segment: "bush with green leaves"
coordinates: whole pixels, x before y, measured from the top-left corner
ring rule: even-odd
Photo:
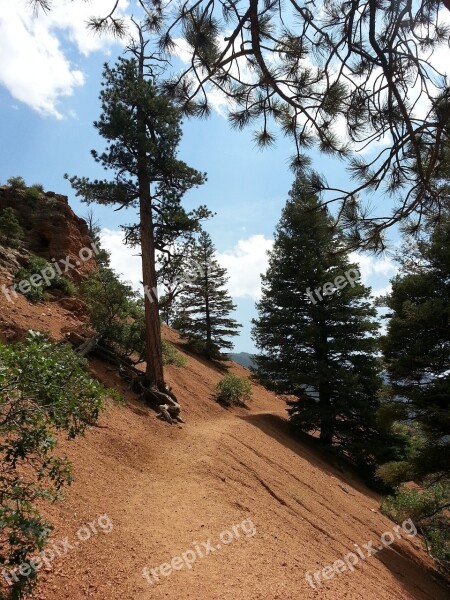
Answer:
[[[36,207],[39,200],[42,194],[41,194],[40,190],[34,187],[28,187],[25,192],[25,198],[26,200],[31,206]]]
[[[40,275],[44,270],[49,274],[49,269],[53,269],[54,277],[48,283],[42,279],[34,285],[30,283],[29,289],[24,294],[31,302],[37,302],[45,300],[46,296],[46,290],[59,290],[68,296],[74,296],[76,292],[76,288],[72,281],[67,277],[63,275],[59,275],[54,267],[43,258],[36,256],[32,256],[24,267],[21,268],[16,272],[14,277],[16,286],[25,281],[30,282],[31,278],[36,275]],[[17,287],[15,288],[19,291],[21,290]]]
[[[25,341],[12,345],[0,345],[0,569],[13,570],[43,548],[52,526],[41,517],[36,504],[61,498],[63,486],[72,483],[71,465],[66,457],[57,454],[57,434],[64,431],[70,440],[82,434],[87,427],[94,424],[103,408],[107,395],[117,397],[116,393],[103,387],[89,376],[86,361],[80,357],[67,345],[53,343],[40,333],[30,332]],[[33,587],[33,577],[24,577],[17,574],[19,581],[14,584],[13,598],[21,598],[24,590]]]
[[[384,499],[381,506],[382,512],[396,522],[401,523],[408,519],[412,520],[424,538],[429,551],[444,573],[450,576],[450,518],[449,514],[450,504],[450,486],[448,482],[437,482],[424,489],[410,488],[403,487],[398,489],[395,495],[389,496]]]
[[[187,360],[185,356],[179,351],[170,343],[162,339],[162,347],[163,361],[164,365],[173,365],[182,368],[186,366]]]
[[[35,189],[39,192],[42,193],[46,192],[45,191],[43,184],[39,183],[35,183],[30,187]]]
[[[114,271],[108,267],[101,267],[100,269],[89,274],[87,279],[80,285],[80,293],[87,305],[91,324],[96,330],[102,340],[114,346],[119,354],[129,356],[134,352],[143,354],[145,341],[144,312],[143,302],[139,300],[137,294],[130,285],[122,282]]]
[[[7,185],[15,189],[20,189],[24,190],[26,188],[26,184],[24,179],[20,176],[11,176],[7,181]]]
[[[228,374],[217,383],[216,390],[217,400],[221,403],[227,406],[245,406],[246,402],[252,397],[252,387],[250,382],[247,378],[238,376],[233,374]]]
[[[12,208],[8,207],[0,211],[0,241],[13,248],[19,247],[24,235],[23,230],[17,218],[15,211]]]

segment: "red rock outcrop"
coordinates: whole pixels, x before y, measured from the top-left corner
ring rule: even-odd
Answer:
[[[66,261],[59,263],[63,272],[69,264],[66,259],[70,259],[70,267],[65,274],[78,281],[96,266],[95,258],[87,259],[92,248],[92,240],[89,235],[88,227],[86,221],[76,215],[70,207],[66,196],[56,194],[52,192],[41,193],[39,198],[34,198],[24,190],[0,186],[0,210],[9,207],[13,208],[24,232],[23,248],[33,254],[40,256],[50,262],[54,259],[58,261]]]

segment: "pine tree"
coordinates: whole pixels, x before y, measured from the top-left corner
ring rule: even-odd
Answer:
[[[411,517],[426,539],[428,548],[442,570],[450,574],[450,430],[450,215],[448,211],[436,221],[435,215],[429,215],[425,237],[412,244],[406,256],[402,256],[400,273],[392,280],[392,292],[387,298],[387,305],[391,309],[386,336],[381,341],[389,378],[386,395],[379,417],[395,431],[401,431],[408,442],[406,454],[381,466],[377,474],[388,484],[396,486],[395,495],[385,500],[381,509],[390,517],[400,522]],[[418,485],[414,487],[399,485],[412,480]]]
[[[188,214],[181,205],[182,197],[187,190],[204,182],[204,175],[193,169],[177,158],[177,150],[181,137],[180,115],[178,110],[163,96],[158,93],[147,57],[146,43],[140,28],[140,42],[128,49],[135,55],[130,59],[121,58],[113,68],[105,65],[103,88],[100,95],[102,102],[102,114],[95,127],[108,143],[106,150],[101,153],[92,150],[95,160],[107,169],[115,170],[114,180],[90,181],[86,178],[71,177],[70,182],[85,201],[139,210],[139,222],[124,227],[128,243],[140,246],[142,258],[143,282],[145,294],[146,340],[146,365],[145,384],[159,399],[158,391],[165,393],[166,387],[164,381],[155,257],[157,249],[163,251],[183,232],[197,230],[201,219],[209,216],[209,212],[203,207]]]
[[[450,215],[448,211],[438,224],[431,229],[429,237],[423,238],[416,244],[413,260],[402,260],[402,269],[392,282],[392,292],[387,298],[387,304],[391,311],[386,335],[382,340],[382,347],[390,382],[390,402],[383,407],[385,417],[390,415],[394,421],[409,424],[416,440],[408,460],[402,463],[394,463],[383,471],[393,484],[414,479],[433,481],[446,479],[450,486],[450,257]]]
[[[381,384],[376,335],[379,326],[375,320],[376,311],[369,301],[370,289],[355,280],[359,274],[356,264],[351,263],[342,248],[342,241],[328,210],[319,207],[319,201],[304,177],[297,177],[277,228],[267,272],[263,279],[263,292],[261,301],[257,305],[259,316],[254,322],[253,336],[261,353],[255,357],[258,376],[263,383],[280,393],[295,397],[289,410],[292,425],[298,430],[307,432],[320,431],[320,439],[326,445],[339,447],[343,453],[361,466],[373,471],[379,433],[376,422],[377,394]]]
[[[221,349],[233,349],[233,343],[227,338],[238,335],[239,324],[229,314],[236,308],[225,286],[228,280],[225,269],[220,266],[215,256],[215,249],[210,237],[206,232],[202,232],[188,259],[188,276],[179,304],[182,308],[179,312],[178,322],[180,331],[190,344],[210,359],[222,359]]]
[[[159,286],[164,290],[159,299],[159,304],[161,320],[168,325],[172,325],[177,314],[177,300],[183,292],[187,283],[185,276],[189,269],[188,260],[196,239],[191,235],[187,235],[184,240],[177,242],[169,252],[162,254],[158,257],[158,270],[157,274]]]

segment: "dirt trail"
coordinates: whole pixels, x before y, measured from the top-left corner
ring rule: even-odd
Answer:
[[[152,412],[129,397],[127,406],[112,406],[101,418],[100,427],[90,430],[84,439],[64,445],[73,462],[76,478],[65,502],[45,510],[56,527],[53,538],[56,542],[67,536],[73,548],[64,556],[55,558],[49,571],[43,572],[36,597],[45,600],[94,598],[100,600],[188,599],[219,600],[284,600],[321,598],[325,600],[390,599],[445,600],[449,593],[439,584],[418,538],[406,536],[366,560],[360,560],[355,570],[343,572],[313,589],[305,579],[305,572],[320,570],[371,540],[379,545],[382,533],[393,530],[394,524],[378,512],[378,499],[349,472],[328,464],[310,445],[296,441],[288,433],[283,402],[257,385],[250,410],[226,411],[212,400],[213,385],[223,374],[191,356],[187,369],[169,368],[169,379],[182,403],[187,424],[182,430],[158,421]],[[166,577],[159,572],[159,581],[149,584],[143,576],[143,567],[156,568],[198,545],[204,549],[210,537],[214,551]],[[114,525],[111,533],[99,532],[76,546],[78,528],[106,513]],[[252,536],[250,526],[229,544],[222,544],[218,535],[249,518],[257,530]],[[97,376],[121,386],[102,365],[97,365]],[[246,371],[235,365],[232,370],[241,374]]]
[[[181,403],[187,424],[182,430],[155,419],[155,414],[129,394],[123,381],[101,364],[95,364],[96,375],[107,384],[123,390],[126,406],[113,405],[101,416],[100,426],[90,429],[84,438],[68,443],[61,440],[61,451],[67,453],[74,465],[75,480],[62,503],[43,507],[43,512],[56,527],[52,539],[60,551],[47,570],[42,570],[35,597],[39,600],[93,599],[100,600],[188,599],[217,600],[311,600],[442,600],[450,598],[449,590],[442,587],[418,538],[406,536],[359,563],[353,571],[346,570],[313,589],[305,579],[305,573],[319,571],[372,540],[379,547],[381,534],[393,531],[394,524],[378,512],[379,500],[349,470],[322,457],[311,444],[294,440],[288,432],[284,402],[255,384],[251,408],[227,411],[215,403],[212,390],[224,372],[204,361],[189,356],[187,369],[167,368],[167,377]],[[47,330],[56,340],[78,324],[72,314],[57,305],[31,305],[20,296],[15,306],[0,306],[0,335],[11,340],[27,329]],[[150,585],[143,576],[143,567],[156,568],[187,551],[194,552],[194,542],[206,553],[209,538],[216,551],[196,560],[191,569],[184,566]],[[248,528],[228,544],[221,543],[220,534],[244,522],[248,525],[253,522],[257,532],[250,536]],[[76,535],[81,527],[93,522],[97,532],[81,542]],[[107,515],[101,523],[112,521],[113,529],[108,534],[96,524],[100,515]],[[249,373],[235,364],[231,370],[241,375]],[[164,336],[176,343],[176,335],[167,329]]]

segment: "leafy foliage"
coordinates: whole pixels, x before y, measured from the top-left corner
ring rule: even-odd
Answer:
[[[20,243],[24,236],[23,230],[16,216],[15,211],[9,207],[0,211],[0,240],[7,244],[9,246],[13,248],[19,247]]]
[[[165,391],[161,342],[160,319],[157,295],[156,250],[165,251],[180,235],[198,230],[200,220],[209,216],[209,211],[204,207],[188,212],[183,207],[181,203],[184,194],[192,188],[203,183],[205,176],[177,158],[177,148],[181,138],[181,114],[165,96],[161,95],[154,84],[154,67],[147,52],[142,28],[138,28],[139,42],[130,46],[129,51],[135,56],[130,59],[121,58],[114,67],[105,66],[103,88],[100,95],[102,103],[102,115],[94,125],[108,144],[103,152],[92,151],[93,158],[106,169],[112,169],[115,175],[113,180],[95,180],[74,176],[69,179],[76,192],[84,201],[130,208],[139,208],[139,222],[123,226],[126,243],[132,246],[140,246],[142,261],[142,279],[144,288],[146,373],[147,385]]]
[[[418,261],[405,261],[402,272],[392,281],[392,293],[386,298],[390,310],[387,334],[381,341],[390,381],[389,401],[386,405],[387,420],[394,424],[399,421],[411,427],[411,434],[417,441],[409,456],[409,476],[421,478],[431,476],[437,479],[450,476],[448,457],[450,450],[450,332],[449,324],[450,306],[450,217],[448,214],[439,225],[432,228],[429,237],[420,241],[416,246]]]
[[[384,246],[383,234],[387,228],[413,214],[419,216],[438,200],[431,183],[432,175],[439,167],[442,151],[449,139],[448,83],[435,66],[433,51],[448,42],[449,28],[439,2],[423,0],[416,3],[365,1],[344,2],[333,0],[324,3],[287,1],[262,2],[247,0],[237,4],[232,0],[201,0],[193,5],[185,0],[166,16],[164,23],[157,32],[162,50],[171,53],[174,39],[182,36],[191,54],[186,67],[166,82],[164,87],[188,114],[208,115],[211,89],[220,90],[228,100],[230,122],[236,129],[251,125],[257,129],[254,138],[259,147],[272,147],[280,132],[291,139],[296,152],[292,159],[292,168],[309,173],[312,169],[304,163],[304,151],[314,145],[323,153],[342,159],[357,186],[343,189],[316,176],[317,193],[326,192],[326,200],[340,200],[340,216],[358,200],[350,222],[343,218],[351,244],[380,249]],[[373,189],[381,189],[396,200],[383,218],[373,216],[370,209]],[[360,151],[376,144],[380,140],[386,141],[384,148],[362,157]]]
[[[17,289],[21,291],[18,286],[22,282],[29,282],[33,280],[33,276],[40,275],[44,270],[47,274],[52,269],[54,276],[50,281],[45,281],[41,276],[39,281],[36,280],[36,284],[29,283],[27,291],[23,292],[26,297],[32,302],[38,302],[46,300],[46,290],[59,290],[63,292],[68,296],[74,296],[76,291],[75,285],[68,277],[58,274],[53,266],[44,259],[37,256],[32,256],[28,261],[26,266],[19,268],[14,277]]]
[[[132,354],[136,354],[134,362],[138,363],[144,361],[145,351],[145,326],[143,302],[129,284],[123,283],[112,269],[108,267],[101,267],[98,271],[92,272],[80,286],[80,291],[87,305],[91,324],[96,330],[101,340],[111,346],[120,356],[129,358]]]
[[[110,253],[106,249],[102,247],[101,236],[100,238],[101,229],[99,221],[95,219],[94,211],[90,208],[84,218],[88,226],[88,231],[91,238],[95,244],[97,250],[96,255],[96,263],[101,267],[110,267]]]
[[[36,207],[39,200],[42,194],[41,194],[40,190],[34,187],[28,187],[25,192],[25,198],[27,201],[31,206]]]
[[[250,382],[247,378],[238,376],[233,374],[228,374],[219,381],[216,387],[217,400],[221,403],[227,406],[245,406],[246,402],[252,397],[252,387]]]
[[[215,248],[208,233],[202,232],[199,237],[198,242],[194,245],[187,261],[187,269],[186,282],[179,298],[179,309],[176,324],[182,335],[193,349],[211,359],[222,359],[221,349],[232,349],[233,345],[229,338],[238,335],[237,329],[241,326],[229,316],[235,307],[225,287],[227,282],[226,270],[220,266],[215,256]]]
[[[20,176],[11,176],[7,181],[7,185],[17,190],[22,189],[23,191],[26,187],[26,184],[24,179]]]
[[[151,197],[151,208],[154,214],[155,241],[157,249],[164,251],[182,232],[198,230],[198,221],[209,216],[209,212],[204,206],[189,213],[184,210],[181,204],[182,197],[190,188],[203,184],[205,176],[176,158],[177,147],[181,139],[180,113],[164,96],[160,95],[151,81],[140,76],[136,59],[121,59],[113,68],[106,65],[103,72],[104,82],[100,97],[102,101],[102,115],[93,125],[110,144],[102,153],[92,150],[93,158],[103,166],[118,169],[118,174],[114,181],[105,180],[92,182],[85,178],[65,176],[86,203],[96,202],[107,205],[115,204],[128,207],[137,207],[139,199],[138,175],[140,166],[147,181],[155,184]],[[124,226],[127,241],[132,245],[140,244],[139,224]],[[142,139],[137,113],[142,114],[146,131],[153,132]],[[143,153],[145,164],[141,165],[138,159],[138,150]]]
[[[0,525],[0,568],[15,568],[27,559],[36,549],[42,550],[51,527],[39,514],[36,503],[43,501],[54,501],[60,497],[62,487],[72,481],[71,465],[66,458],[56,455],[57,431],[66,432],[70,440],[84,433],[85,429],[96,421],[109,392],[87,374],[85,361],[76,355],[69,346],[53,344],[40,334],[30,332],[25,342],[12,345],[0,345]],[[21,589],[32,585],[33,579],[21,577],[15,588]]]
[[[162,346],[163,360],[165,365],[173,365],[181,368],[186,367],[187,361],[186,357],[180,352],[170,343],[162,339]]]
[[[254,124],[256,143],[263,148],[272,146],[280,132],[292,140],[296,152],[290,163],[295,170],[311,171],[303,152],[312,146],[343,161],[357,185],[342,189],[316,174],[316,193],[326,192],[326,200],[340,200],[340,213],[352,246],[383,249],[386,229],[413,216],[420,220],[424,212],[441,201],[434,188],[433,177],[439,171],[450,130],[449,93],[447,78],[436,68],[433,53],[448,42],[449,30],[445,8],[436,0],[381,2],[377,0],[343,2],[339,0],[299,3],[295,0],[264,2],[246,0],[236,4],[235,0],[200,0],[193,4],[188,0],[166,6],[155,0],[136,0],[135,4],[144,14],[143,32],[155,35],[155,45],[163,58],[174,51],[176,39],[182,37],[191,54],[187,66],[164,83],[163,88],[188,115],[207,116],[211,113],[211,89],[227,97],[231,124],[239,129]],[[95,32],[105,30],[122,37],[127,34],[127,22],[116,13],[120,4],[111,0],[103,14],[93,16],[88,24]],[[371,210],[372,191],[383,189],[383,202],[390,196],[395,200],[374,215]],[[50,0],[31,0],[46,10],[51,8]],[[381,140],[385,143],[381,150],[376,146]],[[361,154],[367,148],[375,151]]]
[[[177,301],[185,289],[188,282],[189,274],[189,258],[193,250],[195,242],[194,235],[189,233],[172,246],[169,252],[160,254],[158,258],[158,270],[157,274],[158,282],[158,286],[165,291],[159,296],[159,308],[162,321],[167,325],[172,325],[176,324],[177,312]]]
[[[402,488],[393,496],[389,496],[382,501],[381,511],[399,524],[410,518],[420,530],[424,537],[431,554],[445,573],[450,574],[450,518],[448,512],[450,505],[450,486],[447,482],[434,484],[428,488],[421,490],[413,488]]]

